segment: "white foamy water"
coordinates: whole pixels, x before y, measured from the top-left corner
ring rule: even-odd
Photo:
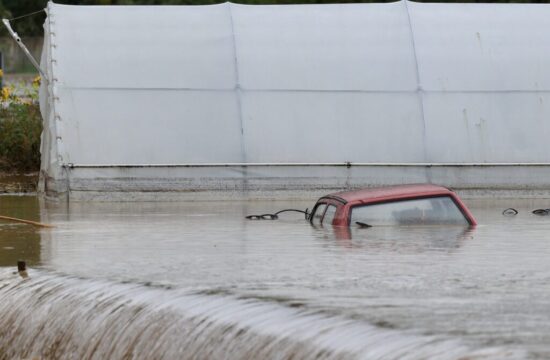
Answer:
[[[356,358],[361,359],[511,359],[525,356],[523,352],[495,348],[473,351],[458,340],[439,336],[421,336],[400,331],[383,329],[364,322],[290,307],[266,301],[237,299],[233,296],[202,293],[185,293],[175,290],[159,289],[74,278],[41,272],[31,271],[30,278],[22,280],[4,270],[0,275],[4,279],[0,287],[0,339],[0,352],[6,358],[113,359],[133,358],[146,359],[204,358],[219,359],[292,359]]]

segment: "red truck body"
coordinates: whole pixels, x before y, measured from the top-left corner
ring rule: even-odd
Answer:
[[[349,226],[351,210],[354,206],[359,206],[382,203],[436,197],[450,197],[471,226],[478,225],[472,214],[456,194],[452,191],[444,187],[430,184],[414,184],[412,185],[404,185],[362,189],[358,190],[333,193],[322,197],[318,200],[311,214],[315,215],[317,209],[320,204],[334,205],[336,209],[333,219],[332,225],[337,226]]]

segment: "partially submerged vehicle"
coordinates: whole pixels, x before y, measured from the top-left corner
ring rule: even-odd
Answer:
[[[373,188],[333,193],[320,198],[315,205],[308,220],[314,225],[354,226],[367,227],[385,225],[457,225],[474,226],[478,224],[472,214],[456,194],[451,190],[440,186],[428,184],[416,184]]]

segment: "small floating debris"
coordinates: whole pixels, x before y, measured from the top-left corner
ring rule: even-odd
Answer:
[[[506,208],[502,213],[502,215],[507,216],[514,216],[518,214],[519,213],[518,210],[517,210],[513,208]]]
[[[548,216],[550,213],[550,209],[536,209],[531,212],[534,214],[540,216]]]

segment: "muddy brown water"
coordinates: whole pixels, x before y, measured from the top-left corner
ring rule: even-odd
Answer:
[[[467,200],[480,224],[474,229],[459,227],[385,227],[366,229],[313,228],[298,214],[285,214],[279,221],[247,221],[243,216],[291,207],[303,209],[312,206],[312,202],[282,202],[96,203],[45,204],[30,196],[4,196],[0,198],[0,213],[56,224],[55,230],[39,230],[26,225],[0,223],[0,328],[0,358],[91,359],[157,358],[222,359],[268,358],[391,359],[493,359],[550,358],[550,217],[532,215],[529,210],[550,207],[550,200]],[[14,273],[17,259],[26,259],[30,267],[27,280]],[[502,217],[501,210],[513,206],[521,212],[515,217]]]

